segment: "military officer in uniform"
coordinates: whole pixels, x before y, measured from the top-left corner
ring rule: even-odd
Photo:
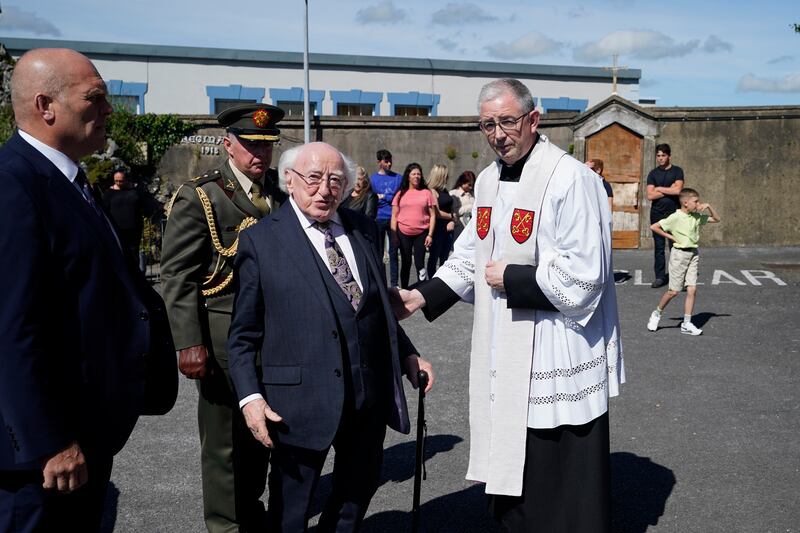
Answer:
[[[264,493],[269,451],[253,438],[244,421],[233,391],[228,372],[228,358],[225,348],[231,319],[234,291],[232,264],[237,248],[239,232],[279,206],[287,197],[278,187],[277,173],[270,167],[274,143],[280,139],[276,124],[285,114],[280,108],[264,104],[250,104],[233,107],[220,113],[216,119],[227,130],[223,143],[229,157],[223,165],[181,186],[171,204],[162,244],[161,281],[176,348],[179,352],[179,369],[186,377],[197,380],[199,392],[198,410],[205,523],[209,532],[263,531],[266,512],[260,498]]]

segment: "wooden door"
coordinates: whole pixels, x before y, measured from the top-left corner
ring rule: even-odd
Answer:
[[[617,123],[613,123],[586,139],[586,160],[594,158],[604,160],[604,176],[611,185],[614,193],[613,214],[613,249],[639,248],[640,223],[639,218],[639,189],[641,181],[642,149],[643,138]]]

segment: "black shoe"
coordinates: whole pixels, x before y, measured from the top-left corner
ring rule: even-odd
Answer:
[[[651,288],[659,288],[664,286],[667,284],[667,280],[658,278],[660,279],[658,279],[654,280],[651,285]]]

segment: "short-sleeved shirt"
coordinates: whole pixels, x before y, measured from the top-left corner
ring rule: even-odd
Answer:
[[[670,187],[678,180],[684,181],[684,174],[682,169],[676,165],[672,165],[669,169],[663,169],[659,167],[654,168],[648,175],[646,184],[658,187]],[[651,211],[663,215],[661,218],[674,212],[680,207],[679,195],[668,195],[652,201],[651,207]]]
[[[392,206],[398,206],[397,220],[398,230],[404,234],[410,236],[417,235],[428,229],[430,222],[430,209],[436,202],[431,191],[426,188],[424,189],[409,189],[401,195],[400,191],[393,199]]]
[[[370,177],[371,187],[374,193],[385,196],[378,199],[378,207],[376,220],[390,220],[392,211],[392,201],[402,182],[402,175],[390,171],[386,174],[375,173]]]
[[[699,237],[700,227],[706,224],[710,215],[697,213],[686,213],[682,210],[678,210],[660,221],[660,225],[663,230],[671,234],[677,240],[673,243],[673,247],[680,248],[697,248],[699,241]]]

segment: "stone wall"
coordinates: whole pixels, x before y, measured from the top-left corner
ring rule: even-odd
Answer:
[[[800,233],[796,225],[800,185],[800,107],[722,108],[640,108],[618,98],[612,98],[581,115],[552,115],[542,119],[541,128],[556,144],[567,150],[574,144],[577,158],[583,156],[583,132],[591,122],[602,127],[620,115],[622,109],[650,128],[644,134],[640,212],[641,248],[652,247],[649,229],[649,204],[643,197],[647,171],[655,165],[654,144],[665,142],[671,144],[674,163],[684,169],[687,186],[699,189],[703,199],[719,209],[723,224],[709,226],[703,235],[702,245],[800,245]],[[375,166],[375,151],[385,147],[393,153],[395,170],[401,173],[409,162],[419,162],[426,172],[437,162],[449,166],[451,184],[464,169],[478,172],[494,159],[494,155],[476,125],[476,117],[367,117],[363,118],[323,117],[312,124],[312,140],[321,140],[333,144],[371,172]],[[201,125],[198,136],[172,148],[162,160],[159,172],[176,185],[224,161],[224,148],[219,143],[222,130],[213,126],[208,117],[183,117]],[[281,150],[302,143],[304,125],[300,119],[286,119],[281,123],[282,140],[272,164],[276,166]]]
[[[800,245],[800,233],[797,222],[800,196],[800,108],[793,113],[747,113],[731,114],[727,120],[705,119],[696,115],[687,117],[695,120],[664,122],[662,130],[656,141],[670,144],[673,154],[672,161],[683,168],[686,176],[686,186],[698,189],[704,201],[708,201],[718,209],[723,220],[721,224],[709,226],[703,235],[703,243],[713,245]]]

